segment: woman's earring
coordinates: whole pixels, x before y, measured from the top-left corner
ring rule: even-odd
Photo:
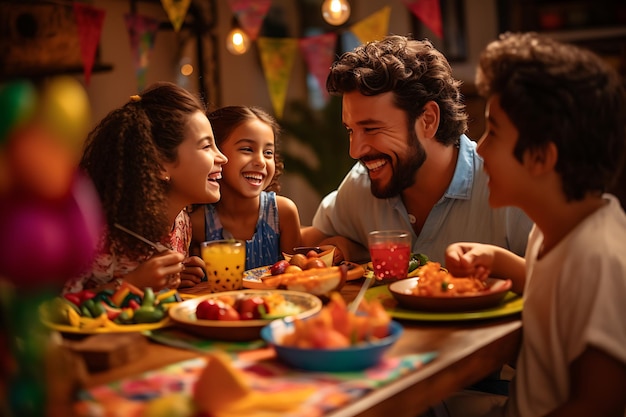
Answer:
[[[170,177],[169,176],[165,176],[164,180],[167,182],[171,181],[170,180]]]

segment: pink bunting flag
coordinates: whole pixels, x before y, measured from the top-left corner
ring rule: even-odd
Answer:
[[[261,37],[258,41],[261,61],[272,104],[277,118],[282,119],[287,89],[295,56],[297,51],[298,45],[297,39],[285,38],[267,38]]]
[[[305,60],[309,71],[316,79],[325,99],[329,98],[326,88],[326,79],[328,75],[330,67],[334,59],[335,52],[338,35],[334,32],[330,32],[325,34],[303,38],[299,39],[299,48]]]
[[[135,14],[125,14],[125,19],[126,27],[130,37],[131,49],[133,56],[138,84],[138,91],[142,91],[146,84],[146,75],[150,54],[154,44],[154,40],[159,27],[159,22],[155,19],[148,17]]]
[[[186,17],[187,12],[190,5],[191,0],[161,0],[161,4],[166,12],[175,32],[179,32],[182,25]]]
[[[443,39],[443,34],[440,1],[438,0],[403,0],[403,2],[412,12],[420,20],[437,36],[441,39]]]
[[[271,0],[228,0],[228,4],[231,10],[237,17],[238,21],[242,28],[248,35],[251,41],[255,41],[259,34],[260,29],[271,4]]]
[[[98,46],[100,41],[101,33],[106,12],[105,11],[82,3],[74,2],[73,6],[78,32],[81,51],[81,56],[85,80],[85,84],[89,85],[92,71]]]

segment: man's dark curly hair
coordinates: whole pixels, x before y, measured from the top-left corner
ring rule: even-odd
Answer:
[[[91,178],[100,197],[106,217],[110,248],[115,253],[122,253],[130,257],[147,255],[153,251],[149,246],[114,227],[116,222],[154,241],[166,244],[172,225],[166,216],[168,183],[160,178],[163,169],[162,162],[175,162],[177,158],[177,149],[183,140],[186,126],[192,115],[199,111],[205,113],[205,107],[199,99],[184,89],[172,83],[160,82],[150,86],[139,96],[133,96],[130,101],[107,115],[88,136],[80,166]]]
[[[279,178],[282,174],[284,169],[284,164],[280,158],[279,147],[279,136],[281,129],[277,121],[268,113],[260,108],[252,106],[225,106],[207,114],[211,124],[218,149],[222,144],[238,126],[247,121],[258,120],[268,125],[273,131],[275,142],[274,159],[275,157],[275,173],[270,184],[266,187],[265,191],[275,191],[277,194],[280,190]]]
[[[357,47],[353,51],[344,53],[332,66],[326,84],[329,94],[338,95],[355,91],[367,96],[372,96],[392,91],[396,106],[407,113],[409,129],[413,129],[414,123],[424,110],[424,105],[431,100],[440,106],[440,122],[436,137],[438,141],[446,145],[457,144],[460,136],[467,130],[467,116],[460,92],[461,82],[453,78],[451,68],[443,54],[434,48],[429,40],[420,41],[397,35],[390,35],[380,41],[371,42]]]
[[[476,80],[478,91],[484,98],[499,94],[501,107],[520,133],[514,151],[516,158],[521,161],[525,150],[539,150],[552,141],[558,149],[558,158],[555,169],[561,176],[564,192],[568,200],[580,200],[589,192],[602,192],[610,186],[623,157],[626,140],[626,96],[624,82],[613,68],[592,52],[572,45],[561,43],[535,33],[506,33],[488,45],[481,55]]]

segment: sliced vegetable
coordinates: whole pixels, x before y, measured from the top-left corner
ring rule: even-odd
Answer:
[[[144,291],[144,295],[143,297],[142,304],[141,302],[142,307],[147,307],[154,306],[155,302],[155,295],[151,287],[146,287]]]
[[[126,286],[122,286],[112,295],[111,299],[113,303],[117,306],[121,307],[126,298],[130,293],[130,288]]]

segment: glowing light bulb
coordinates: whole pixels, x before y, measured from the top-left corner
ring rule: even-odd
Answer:
[[[183,64],[180,69],[180,73],[185,76],[189,76],[193,73],[194,69],[192,65],[188,63],[184,64]]]
[[[324,0],[322,7],[322,16],[326,22],[332,25],[338,26],[343,24],[349,19],[350,15],[350,6],[347,0]]]
[[[241,55],[245,53],[248,49],[250,45],[250,40],[247,34],[239,27],[235,27],[228,33],[226,44],[227,50],[231,53],[235,55]]]

